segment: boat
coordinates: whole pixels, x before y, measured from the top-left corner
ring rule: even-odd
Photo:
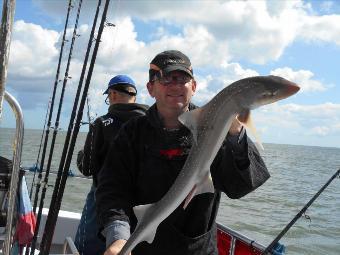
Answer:
[[[217,232],[218,242],[218,247],[219,255],[261,255],[265,248],[266,247],[261,244],[252,239],[251,239],[237,231],[234,230],[220,223],[217,223],[218,228]],[[50,249],[51,254],[79,254],[73,242],[81,216],[81,214],[73,212],[60,210],[59,214],[58,219],[54,234],[52,245]],[[42,220],[41,229],[43,229],[45,224],[48,213],[48,209],[44,207]],[[42,241],[38,238],[38,242]],[[43,235],[41,233],[39,236]]]
[[[71,254],[75,255],[80,254],[74,244],[74,240],[81,216],[81,214],[75,212],[60,210],[58,214],[57,224],[55,228],[51,246],[49,249],[49,254]],[[217,243],[219,255],[260,255],[265,249],[265,247],[256,241],[220,223],[217,223]],[[36,247],[39,247],[45,226],[49,210],[48,208],[42,208],[42,216],[39,231]],[[21,169],[20,171],[22,175],[31,174],[30,170],[26,170]],[[5,247],[5,238],[0,238],[1,247]],[[8,249],[12,250],[13,243],[9,245]],[[38,249],[33,254],[39,254]],[[6,234],[5,228],[1,231]],[[9,194],[11,189],[9,188],[7,195]],[[9,253],[3,252],[2,254],[11,254]],[[19,187],[23,183],[18,183]],[[90,179],[83,177],[87,180],[91,180]],[[83,178],[78,176],[75,178]],[[69,177],[75,177],[73,175]],[[281,252],[276,254],[282,254]],[[9,240],[14,240],[10,238]],[[5,235],[1,236],[5,237]]]
[[[17,208],[16,204],[18,200],[17,195],[17,191],[20,187],[25,189],[22,176],[26,174],[33,174],[20,168],[22,146],[24,135],[24,126],[22,110],[19,103],[9,92],[5,90],[5,84],[10,41],[10,37],[15,3],[15,0],[4,0],[3,3],[7,18],[2,25],[3,29],[1,36],[2,47],[1,52],[2,74],[0,88],[0,115],[1,117],[2,103],[3,98],[8,103],[11,108],[16,119],[15,146],[13,150],[13,158],[10,171],[5,173],[0,173],[0,196],[1,201],[0,250],[0,254],[8,255],[15,254],[15,235],[18,218]],[[79,254],[74,244],[74,240],[77,228],[81,217],[80,213],[73,212],[69,211],[57,210],[57,222],[54,229],[53,238],[50,247],[47,248],[49,254]],[[219,255],[248,255],[262,254],[266,247],[256,241],[218,222],[217,238],[218,236],[218,247]],[[56,208],[41,208],[37,207],[34,214],[38,216],[38,211],[41,211],[41,218],[38,224],[38,233],[35,247],[32,248],[31,254],[40,254],[38,249],[34,248],[40,246],[50,210]],[[24,248],[20,254],[28,253]],[[18,255],[21,252],[16,251]],[[274,254],[270,252],[267,254]]]
[[[219,255],[261,255],[265,248],[266,247],[261,244],[237,231],[224,225],[220,223],[217,223],[217,239]],[[73,243],[77,229],[81,216],[81,214],[73,212],[61,210],[59,214],[57,223],[50,252],[53,254],[79,254],[76,248]],[[43,212],[43,216],[41,225],[43,230],[45,224],[48,213],[48,209],[44,207]],[[38,242],[42,241],[38,238]],[[39,236],[43,235],[41,233]]]

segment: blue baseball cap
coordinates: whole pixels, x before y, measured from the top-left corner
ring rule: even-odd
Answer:
[[[109,80],[108,87],[103,94],[108,94],[108,92],[110,88],[128,94],[132,96],[135,96],[137,93],[137,91],[135,83],[129,76],[125,75],[116,75],[118,76],[114,76],[110,81]]]

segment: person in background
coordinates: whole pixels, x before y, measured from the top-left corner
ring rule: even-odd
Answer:
[[[99,183],[96,194],[97,212],[100,223],[100,233],[105,236],[107,249],[104,255],[117,255],[134,229],[137,223],[132,207],[140,205],[154,203],[160,200],[172,185],[182,168],[190,151],[193,142],[191,132],[179,122],[178,117],[183,113],[197,108],[191,101],[197,86],[190,60],[185,54],[176,50],[169,50],[156,55],[150,64],[147,88],[151,97],[155,98],[155,104],[151,106],[145,115],[134,119],[122,127],[111,146],[99,175]],[[211,174],[216,192],[197,195],[193,198],[185,209],[181,205],[158,226],[155,238],[151,244],[144,242],[139,243],[132,251],[132,255],[198,255],[218,254],[216,242],[216,217],[222,192],[234,199],[242,197],[262,184],[269,178],[269,174],[263,161],[251,140],[247,136],[245,130],[236,118],[210,168]]]
[[[105,101],[109,106],[108,113],[96,119],[93,124],[90,124],[90,130],[87,136],[84,149],[78,153],[77,164],[79,171],[86,176],[92,176],[93,182],[90,191],[87,196],[86,202],[82,211],[82,215],[75,239],[75,244],[80,254],[86,255],[103,254],[105,250],[105,242],[98,238],[97,234],[98,230],[95,209],[95,195],[98,179],[98,174],[101,168],[110,144],[113,139],[122,125],[130,119],[134,117],[144,115],[149,106],[135,103],[136,99],[137,91],[135,83],[128,75],[117,75],[110,80],[107,88],[103,94],[108,96]]]

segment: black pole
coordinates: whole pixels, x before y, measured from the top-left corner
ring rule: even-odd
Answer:
[[[67,158],[66,163],[62,162],[60,164],[59,173],[62,172],[61,179],[57,179],[54,191],[53,197],[53,208],[49,213],[47,220],[48,228],[45,228],[43,237],[42,242],[40,248],[40,254],[48,254],[52,240],[53,235],[61,203],[61,201],[65,187],[68,175],[68,171],[72,157],[74,147],[83,113],[84,103],[85,105],[84,94],[86,99],[87,94],[89,85],[91,78],[95,61],[104,24],[103,19],[105,22],[109,1],[107,0],[103,13],[101,25],[100,24],[98,35],[94,49],[85,85],[83,92],[82,99],[79,109],[75,126],[75,131],[73,131],[71,143],[70,148],[68,152],[66,147],[64,145],[63,155],[65,156],[67,154]],[[94,24],[91,33],[90,41],[92,41],[100,4],[100,0],[98,5]],[[68,134],[71,134],[74,119],[70,120],[69,130]],[[75,116],[76,107],[78,102],[76,98],[74,105],[73,112]],[[81,89],[81,83],[78,87],[79,94]],[[84,67],[83,70],[85,72],[86,67]],[[88,47],[88,53],[90,48]],[[77,93],[78,97],[80,95]]]
[[[279,234],[267,247],[262,254],[266,255],[267,254],[271,254],[269,253],[273,248],[279,241],[282,237],[282,236],[286,234],[286,233],[294,224],[305,212],[308,208],[317,198],[327,187],[340,173],[340,169],[336,171],[336,172],[312,198],[308,202],[298,213],[287,225]]]
[[[33,180],[32,180],[30,192],[29,196],[30,200],[32,198],[34,183],[35,185],[35,180],[36,174],[38,170],[40,167],[38,165],[41,151],[43,140],[43,139],[46,129],[48,115],[50,108],[51,104],[51,100],[49,100],[48,106],[46,112],[45,118],[44,125],[41,137],[39,148],[37,159],[35,164],[35,168],[36,168],[34,172]]]
[[[75,39],[77,35],[76,32],[78,24],[79,19],[79,15],[82,1],[80,1],[78,7],[77,16],[73,32],[73,34],[67,62],[64,78],[60,96],[58,110],[55,122],[55,126],[53,132],[52,140],[51,142],[47,166],[44,179],[42,192],[40,200],[38,213],[37,216],[37,222],[33,239],[31,247],[31,255],[35,254],[34,253],[37,237],[37,235],[39,230],[42,213],[48,182],[49,174],[51,167],[52,159],[54,151],[54,147],[59,126],[59,122],[63,103],[66,85],[69,78],[69,74],[68,73],[72,56]]]
[[[56,202],[54,206],[56,212],[52,215],[53,217],[52,222],[51,229],[49,229],[49,236],[44,248],[41,247],[39,248],[44,251],[38,255],[48,255],[49,250],[51,245],[53,235],[58,215],[59,209],[60,211],[61,202],[65,187],[67,179],[67,169],[69,168],[72,158],[73,151],[76,141],[80,126],[81,121],[82,119],[84,106],[86,101],[88,90],[92,76],[100,41],[101,37],[105,24],[107,12],[110,0],[106,0],[98,33],[89,68],[88,73],[83,92],[81,101],[78,112],[74,130],[72,136],[71,142],[70,149],[67,155],[67,159],[64,168],[60,185],[58,196]]]
[[[63,167],[65,163],[65,160],[69,144],[70,137],[73,129],[73,124],[75,117],[79,99],[79,96],[81,91],[84,78],[87,66],[89,56],[93,41],[99,10],[100,10],[101,0],[99,0],[98,3],[92,28],[90,36],[83,66],[78,87],[72,112],[69,124],[68,131],[66,136],[63,150],[58,170],[58,174],[56,180],[51,202],[51,205],[55,205],[56,200],[59,189],[60,184],[60,180],[63,172]],[[50,231],[51,226],[51,219],[55,212],[55,207],[50,208],[48,217],[44,232],[48,233],[46,235],[53,232]]]
[[[31,187],[29,195],[30,201],[32,198],[34,185],[35,183],[36,173],[39,171],[40,167],[38,166],[41,149],[42,147],[43,139],[46,129],[47,119],[51,104],[51,100],[49,100],[49,101],[45,117],[45,120],[43,129],[41,137],[39,149],[37,159],[35,164],[34,175],[32,180]],[[30,244],[26,245],[26,250],[25,254],[28,255],[29,255],[30,251]],[[34,236],[33,234],[33,238],[34,240]],[[34,212],[35,214],[35,211]]]
[[[50,110],[47,125],[44,142],[40,166],[40,172],[39,170],[38,180],[36,188],[34,201],[33,206],[33,211],[35,214],[38,201],[38,198],[41,185],[42,173],[44,165],[45,157],[48,141],[51,124],[51,121],[53,113],[54,103],[56,91],[59,79],[59,74],[61,65],[61,61],[63,53],[64,46],[66,40],[65,39],[68,23],[70,11],[72,7],[71,2],[72,4],[72,0],[69,0],[69,4],[68,7],[66,20],[63,35],[60,53],[58,63],[56,75],[54,84],[52,96]]]

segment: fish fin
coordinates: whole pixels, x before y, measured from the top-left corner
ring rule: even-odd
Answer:
[[[198,121],[202,111],[202,108],[197,108],[197,109],[181,114],[178,118],[178,120],[190,130],[193,136],[193,138],[197,145],[197,138],[198,128],[200,128],[198,125]]]
[[[186,209],[188,205],[194,196],[195,196],[197,188],[197,185],[194,185],[194,186],[190,192],[189,193],[184,202],[183,209]]]
[[[209,170],[206,172],[208,172],[207,174],[199,184],[198,184],[196,192],[196,195],[206,193],[214,193],[215,189],[213,183],[211,175]]]
[[[152,243],[154,239],[156,234],[157,228],[152,228],[154,229],[150,229],[150,233],[143,239],[150,244]]]
[[[262,144],[260,136],[258,134],[255,126],[250,113],[250,110],[246,110],[238,115],[237,118],[253,135],[255,139],[255,145],[259,151],[263,151],[264,149],[263,145]]]
[[[145,213],[153,204],[147,204],[143,205],[140,205],[133,207],[133,210],[136,217],[139,223],[140,221],[143,217],[144,217]]]
[[[133,210],[138,221],[137,226],[142,219],[150,207],[154,205],[155,204],[144,204],[146,205],[141,205],[133,207]],[[147,243],[152,243],[154,239],[157,229],[156,227],[155,229],[151,229],[149,234],[143,238],[143,240],[149,242]]]
[[[185,210],[189,203],[195,195],[197,195],[205,193],[214,193],[214,188],[212,180],[210,173],[210,171],[208,171],[208,173],[204,178],[199,184],[195,185],[186,198],[184,203],[183,207]]]

